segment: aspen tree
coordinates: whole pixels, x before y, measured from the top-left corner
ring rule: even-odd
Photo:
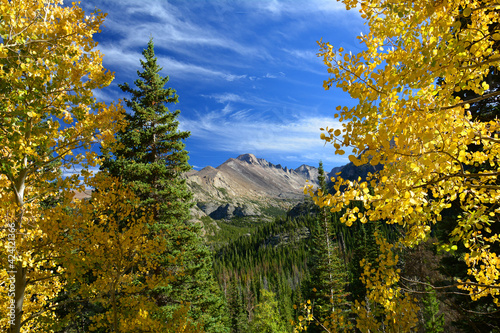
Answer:
[[[500,140],[498,135],[500,122],[496,117],[475,117],[469,110],[476,103],[496,103],[499,92],[488,85],[488,74],[500,70],[500,6],[497,0],[471,1],[464,0],[424,1],[343,0],[347,9],[358,9],[369,30],[368,34],[359,36],[363,51],[356,53],[320,41],[320,54],[331,76],[322,84],[326,90],[337,86],[359,102],[353,107],[339,105],[336,110],[343,129],[324,128],[321,138],[334,146],[336,154],[344,154],[351,149],[350,160],[357,165],[382,163],[384,169],[365,180],[347,181],[338,176],[334,186],[336,192],[316,199],[317,203],[331,207],[332,212],[347,209],[342,219],[345,224],[382,220],[389,224],[396,224],[402,231],[400,245],[411,247],[428,238],[433,224],[441,222],[443,212],[457,199],[463,211],[451,233],[451,243],[438,245],[445,250],[451,251],[462,245],[468,250],[463,259],[468,266],[469,278],[457,281],[458,287],[468,292],[473,300],[490,295],[498,307],[500,288],[500,260],[497,254],[499,236],[494,227],[500,217],[500,185],[498,179],[500,172]],[[393,320],[408,320],[394,313],[399,308],[411,309],[411,300],[398,287],[399,273],[395,265],[396,258],[392,246],[379,239],[382,254],[377,270],[365,269],[366,282],[374,301],[383,304]],[[364,202],[364,212],[348,207],[351,200]],[[476,166],[485,166],[477,171]]]
[[[0,5],[0,214],[3,223],[0,236],[5,246],[1,248],[2,267],[0,281],[11,288],[0,296],[2,306],[0,322],[3,331],[14,332],[35,332],[41,329],[35,319],[41,316],[50,316],[54,298],[62,287],[60,277],[64,269],[56,263],[60,251],[55,245],[56,231],[47,227],[40,203],[49,196],[78,184],[78,176],[63,178],[59,168],[70,169],[77,165],[81,167],[95,166],[98,157],[89,150],[92,143],[100,142],[104,145],[113,138],[116,125],[122,114],[119,106],[96,103],[92,91],[108,85],[114,76],[102,67],[102,55],[94,49],[96,45],[91,36],[97,33],[106,15],[98,11],[87,15],[78,5],[64,6],[60,0],[1,0]]]

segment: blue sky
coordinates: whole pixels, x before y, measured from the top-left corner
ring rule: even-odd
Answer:
[[[104,55],[104,66],[115,73],[115,79],[111,86],[95,93],[98,100],[108,102],[126,97],[116,85],[125,82],[132,84],[140,67],[141,52],[146,46],[151,35],[154,39],[155,50],[159,63],[163,68],[162,74],[171,77],[168,86],[178,91],[179,103],[168,107],[181,110],[180,129],[191,131],[191,137],[186,141],[191,163],[196,170],[209,165],[216,167],[228,159],[244,153],[252,153],[273,163],[295,168],[303,164],[316,166],[321,158],[327,170],[348,163],[347,156],[335,156],[333,148],[320,140],[320,127],[340,127],[333,117],[337,105],[352,105],[356,102],[339,89],[324,91],[321,84],[328,76],[326,67],[316,55],[318,49],[317,40],[329,41],[332,45],[356,52],[361,50],[356,36],[367,30],[356,10],[346,11],[344,5],[333,0],[244,0],[239,1],[221,0],[148,0],[144,1],[128,0],[86,0],[80,4],[88,12],[96,7],[108,14],[102,32],[93,38],[99,42],[98,48]]]

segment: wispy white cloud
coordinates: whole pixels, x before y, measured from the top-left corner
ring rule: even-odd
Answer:
[[[201,77],[232,82],[248,78],[242,69],[236,73],[227,68],[242,67],[246,66],[237,66],[218,55],[235,53],[242,57],[253,57],[257,59],[268,56],[266,49],[262,46],[250,43],[242,43],[237,26],[229,30],[222,29],[208,20],[199,20],[199,14],[192,8],[199,5],[195,2],[185,2],[158,0],[150,0],[143,2],[128,0],[117,1],[105,0],[97,5],[107,8],[108,14],[103,29],[114,38],[100,41],[98,48],[105,56],[103,61],[107,67],[138,69],[139,61],[142,57],[140,51],[145,48],[150,37],[154,38],[156,54],[164,54],[158,61],[168,74],[194,79]],[[86,10],[92,10],[92,1],[83,4]]]
[[[255,7],[264,12],[268,12],[273,15],[280,15],[294,13],[292,14],[300,13],[306,15],[315,12],[323,12],[328,13],[337,12],[345,9],[344,5],[336,1],[328,0],[311,0],[307,1],[285,0],[270,0],[266,1],[258,1],[248,2],[250,5]]]
[[[327,126],[335,128],[340,128],[338,121],[332,118],[315,116],[307,117],[291,117],[286,121],[263,119],[256,110],[248,109],[244,110],[234,110],[228,116],[227,112],[216,111],[200,114],[194,119],[181,119],[182,129],[191,131],[191,137],[198,140],[211,142],[210,149],[215,150],[232,152],[239,154],[246,152],[257,152],[263,154],[282,154],[286,156],[299,156],[303,160],[318,160],[318,157],[324,154],[324,141],[320,140],[320,132],[319,128]]]
[[[324,0],[314,0],[309,3],[309,8],[311,9],[315,9],[315,11],[326,12],[344,12],[345,10],[345,5],[342,3],[338,1]]]
[[[215,49],[226,49],[247,57],[262,58],[271,57],[265,44],[249,43],[243,43],[250,27],[264,24],[269,20],[263,14],[268,13],[279,16],[285,13],[297,18],[310,17],[314,15],[314,20],[323,19],[330,19],[340,13],[346,16],[344,5],[332,0],[315,0],[303,1],[289,0],[237,1],[232,2],[216,1],[207,3],[213,7],[224,7],[227,13],[206,12],[206,19],[200,20],[196,10],[214,9],[200,3],[192,2],[157,0],[150,0],[143,2],[133,0],[111,1],[103,1],[104,6],[115,8],[109,14],[105,22],[106,29],[112,31],[115,37],[112,41],[102,41],[110,44],[117,45],[124,50],[133,50],[139,47],[143,47],[149,37],[153,36],[157,45],[179,53],[200,58],[204,57],[199,51],[200,46]],[[230,13],[235,14],[241,11],[245,12],[246,21],[242,24],[234,24],[234,15],[226,15]],[[218,22],[221,26],[231,24],[231,28],[222,29],[214,27],[213,22]]]
[[[116,96],[113,96],[110,94],[111,90],[94,89],[92,92],[93,92],[94,98],[95,96],[97,102],[103,102],[108,104],[113,102],[117,100]]]
[[[183,78],[189,77],[194,78],[204,77],[209,78],[219,78],[231,82],[238,80],[245,79],[248,75],[237,75],[213,69],[190,63],[183,62],[167,56],[158,56],[158,62],[163,68],[162,75],[175,75],[176,77]],[[139,52],[130,51],[113,46],[101,46],[100,50],[105,54],[103,62],[124,68],[139,69],[140,65],[139,59],[143,58]],[[131,70],[130,73],[134,74],[135,70]]]
[[[310,61],[318,62],[317,51],[309,50],[288,49],[283,49],[285,52],[297,58]]]
[[[106,55],[105,63],[119,64],[122,68],[137,68],[141,57],[140,51],[144,48],[150,36],[154,37],[157,53],[166,49],[171,56],[161,57],[161,65],[172,75],[194,78],[198,75],[207,78],[221,79],[230,82],[246,79],[253,81],[263,78],[276,78],[277,74],[270,72],[258,75],[251,73],[255,66],[250,59],[279,59],[280,55],[270,53],[267,38],[259,41],[248,42],[248,31],[268,23],[269,18],[262,14],[280,15],[286,13],[300,19],[301,25],[305,24],[304,17],[313,15],[314,19],[334,15],[344,9],[343,5],[331,0],[313,0],[304,2],[292,0],[236,1],[232,2],[216,1],[210,3],[157,0],[150,0],[143,2],[132,0],[115,1],[105,0],[97,4],[110,9],[105,23],[106,29],[114,38],[100,41],[99,49]],[[314,50],[284,50],[300,60],[316,58]],[[233,16],[241,11],[246,12],[241,24],[236,24]],[[213,10],[206,14],[206,18],[200,19],[199,10]],[[235,61],[232,51],[246,61]],[[297,61],[290,64],[305,69]],[[90,10],[92,1],[88,2],[85,6]],[[231,69],[240,68],[236,73]],[[222,12],[216,13],[217,7]],[[278,28],[277,33],[283,28]]]
[[[315,152],[306,153],[302,155],[289,155],[282,158],[287,161],[296,162],[309,162],[313,167],[318,165],[313,163],[314,162],[319,163],[320,160],[325,164],[336,166],[346,164],[350,162],[347,154],[342,156],[336,155],[334,153],[334,148],[329,145],[325,145],[320,149]]]
[[[119,42],[122,47],[130,48],[141,47],[150,36],[154,36],[156,42],[160,45],[166,45],[171,48],[182,45],[187,46],[192,50],[194,45],[204,45],[229,49],[238,53],[247,54],[251,52],[258,53],[252,47],[246,46],[214,29],[209,25],[192,21],[188,14],[187,6],[192,5],[190,2],[186,3],[178,2],[175,5],[168,1],[162,0],[149,0],[145,2],[131,0],[111,1],[113,0],[103,1],[116,9],[108,15],[105,23],[106,27],[118,35],[119,39],[113,42]]]
[[[246,78],[247,76],[246,74],[242,75],[227,74],[223,73],[219,76],[221,76],[226,80],[232,82],[237,80]]]
[[[283,4],[280,1],[274,0],[268,2],[264,2],[261,8],[262,9],[266,10],[272,13],[272,14],[279,15],[283,12],[284,8]]]
[[[245,102],[245,99],[241,96],[234,93],[222,93],[224,94],[205,95],[202,96],[214,99],[219,103],[226,104],[224,103],[231,102]]]

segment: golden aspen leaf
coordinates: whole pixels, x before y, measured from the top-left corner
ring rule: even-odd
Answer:
[[[360,165],[360,161],[354,156],[353,155],[349,155],[348,157],[349,161],[353,163],[355,165]]]

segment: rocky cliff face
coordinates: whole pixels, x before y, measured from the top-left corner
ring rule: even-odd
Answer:
[[[275,165],[263,159],[258,158],[251,154],[245,154],[228,160],[216,168],[209,166],[197,172],[191,172],[186,175],[188,184],[193,192],[197,205],[193,211],[195,217],[209,216],[215,219],[228,219],[234,217],[261,216],[274,209],[287,210],[304,198],[303,189],[307,179],[314,185],[317,181],[317,168],[304,165],[294,170],[280,165]]]
[[[318,174],[318,168],[310,166],[304,164],[302,165],[296,169],[294,169],[295,172],[299,174],[304,178],[312,182],[317,182]]]

